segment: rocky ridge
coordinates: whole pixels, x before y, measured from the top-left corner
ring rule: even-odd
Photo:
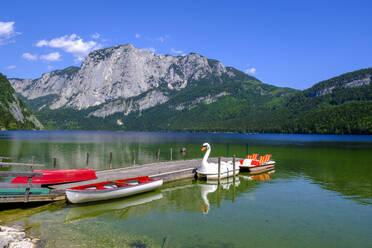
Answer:
[[[230,68],[224,66],[221,62],[208,59],[198,54],[192,53],[186,56],[159,55],[144,49],[138,49],[129,44],[93,51],[87,56],[80,67],[71,67],[61,70],[45,73],[38,79],[10,79],[11,84],[17,92],[29,100],[36,99],[50,95],[59,95],[45,107],[52,109],[69,108],[80,110],[98,106],[90,115],[104,117],[121,111],[126,115],[133,111],[143,110],[165,102],[169,100],[168,91],[180,91],[194,82],[211,76],[218,77],[224,75],[231,78],[235,76],[234,71]],[[130,98],[138,98],[134,100],[126,101]],[[143,96],[140,100],[137,96]]]

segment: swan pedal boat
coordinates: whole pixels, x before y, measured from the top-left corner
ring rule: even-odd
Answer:
[[[211,151],[211,147],[208,143],[204,143],[203,146],[202,151],[206,150],[206,152],[202,160],[202,164],[198,166],[196,171],[197,173],[198,178],[204,178],[213,180],[217,180],[218,178],[218,164],[214,163],[210,163],[207,161]],[[233,166],[232,161],[221,161],[220,172],[220,179],[234,176]],[[235,175],[239,174],[239,166],[237,162],[236,164],[235,171]]]
[[[66,189],[66,195],[69,202],[74,203],[81,203],[114,199],[129,196],[146,192],[154,190],[160,187],[163,183],[163,179],[151,179],[147,176],[143,176],[145,177],[140,177],[118,180],[104,182],[85,185],[75,187]]]

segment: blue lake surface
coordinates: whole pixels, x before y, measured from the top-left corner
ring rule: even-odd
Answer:
[[[5,224],[26,226],[29,234],[40,238],[44,247],[252,247],[372,247],[372,136],[334,135],[240,134],[115,132],[75,131],[12,131],[0,133],[0,156],[11,156],[15,162],[30,162],[34,155],[36,163],[43,163],[48,168],[52,168],[53,158],[57,158],[57,168],[85,168],[86,153],[90,154],[89,168],[108,169],[109,152],[113,153],[113,167],[133,166],[133,155],[138,165],[157,161],[157,150],[161,151],[160,160],[169,161],[171,147],[174,160],[200,158],[204,155],[200,150],[202,143],[209,142],[212,147],[212,157],[231,155],[243,158],[248,153],[271,154],[277,164],[274,172],[253,176],[248,173],[240,173],[234,185],[232,180],[224,180],[220,186],[213,182],[186,180],[164,185],[160,190],[131,198],[99,203],[76,205],[62,203],[26,208],[17,208],[0,211],[0,220]],[[185,155],[178,151],[184,147],[188,150]]]

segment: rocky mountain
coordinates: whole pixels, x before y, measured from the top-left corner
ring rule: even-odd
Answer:
[[[43,74],[40,79],[10,79],[11,84],[32,109],[37,112],[41,119],[48,122],[47,126],[54,128],[99,128],[120,129],[131,128],[130,120],[147,110],[160,105],[167,106],[167,110],[181,113],[192,109],[202,104],[211,104],[223,98],[234,97],[240,87],[244,92],[248,91],[262,97],[271,95],[273,90],[279,91],[278,97],[295,90],[285,88],[281,89],[261,83],[258,79],[254,78],[231,67],[227,67],[217,60],[208,59],[198,54],[192,53],[186,56],[159,55],[144,49],[137,49],[128,44],[94,51],[87,56],[80,67],[72,67]],[[112,118],[116,120],[103,122],[102,118]],[[60,123],[61,118],[68,121]],[[98,126],[92,123],[101,123]]]
[[[257,79],[231,67],[224,66],[221,62],[192,53],[186,56],[159,55],[143,49],[137,49],[129,44],[94,51],[87,56],[80,67],[72,67],[43,74],[40,79],[9,79],[17,92],[48,129],[84,129],[188,131],[276,132],[297,133],[372,133],[372,121],[368,114],[372,115],[371,69],[361,70],[345,74],[319,83],[304,91],[278,87],[262,83]]]
[[[25,105],[22,101],[17,98],[15,90],[11,86],[8,80],[5,76],[0,73],[0,123],[1,129],[40,129],[43,127],[42,125]]]
[[[187,87],[190,83],[212,75],[218,77],[224,75],[231,77],[235,76],[233,70],[226,67],[218,61],[210,60],[198,54],[191,54],[184,56],[159,55],[144,49],[137,49],[128,44],[95,51],[89,54],[83,62],[81,67],[70,67],[65,69],[43,74],[41,78],[34,80],[9,79],[12,85],[18,93],[30,100],[52,95],[56,96],[50,103],[39,107],[52,109],[69,108],[80,110],[95,106],[101,106],[91,115],[100,117],[104,117],[117,112],[128,114],[133,111],[146,109],[169,100],[169,96],[163,89],[179,91]],[[143,97],[127,104],[123,100],[141,95],[143,93]]]

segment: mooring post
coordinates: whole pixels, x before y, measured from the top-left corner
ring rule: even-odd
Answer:
[[[89,153],[87,153],[86,156],[86,166],[88,169],[89,161]]]
[[[32,157],[32,165],[34,165],[35,161],[35,157],[33,155]],[[33,170],[33,166],[29,167],[31,168],[31,173]]]
[[[218,184],[217,193],[217,207],[220,208],[221,204],[221,186],[222,185]]]
[[[109,163],[109,168],[112,169],[112,152],[110,152]]]
[[[220,176],[221,162],[221,157],[218,157],[218,185],[220,182]]]
[[[226,146],[226,157],[229,157],[229,149],[230,145],[228,143]]]
[[[235,173],[236,175],[235,170],[236,166],[235,165],[235,155],[233,155],[233,180],[235,184]]]
[[[160,148],[158,148],[157,156],[157,160],[160,161]]]
[[[29,196],[32,180],[32,176],[29,176],[27,179],[27,187],[25,193],[24,202],[28,202]],[[32,165],[34,165],[35,161],[35,157],[33,155],[32,157]],[[31,166],[30,168],[30,172],[33,172],[33,166]]]
[[[136,153],[134,149],[133,154],[133,165],[137,164],[136,163]]]
[[[173,150],[174,149],[170,148],[170,159],[172,162],[172,156]]]
[[[54,157],[53,160],[53,168],[56,168],[56,157]]]

